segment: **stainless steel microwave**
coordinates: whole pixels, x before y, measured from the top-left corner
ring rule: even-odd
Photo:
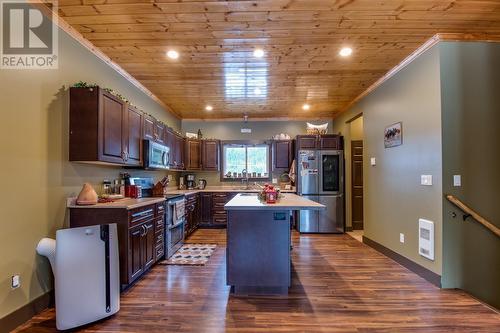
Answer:
[[[143,143],[144,143],[143,147],[144,155],[144,168],[149,169],[169,169],[170,148],[166,146],[150,140],[144,140]]]

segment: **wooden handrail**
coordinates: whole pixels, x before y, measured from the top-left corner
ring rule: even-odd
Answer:
[[[452,195],[445,195],[448,200],[467,214],[464,218],[470,216],[472,217],[481,224],[495,234],[500,237],[500,228],[497,227],[488,221],[457,198]]]

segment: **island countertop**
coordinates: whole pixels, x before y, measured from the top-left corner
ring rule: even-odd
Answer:
[[[224,206],[225,210],[322,210],[326,208],[325,206],[316,202],[292,193],[283,193],[281,198],[275,204],[269,204],[260,201],[256,193],[239,193]]]

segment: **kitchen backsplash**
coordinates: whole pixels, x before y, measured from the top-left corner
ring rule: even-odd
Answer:
[[[226,186],[237,185],[241,184],[241,180],[233,181],[222,181],[221,183],[220,176],[220,172],[195,171],[191,172],[185,171],[187,172],[182,172],[174,174],[176,177],[176,181],[178,181],[179,176],[183,176],[187,174],[195,174],[196,180],[201,179],[205,179],[207,182],[207,186]],[[272,172],[272,178],[276,178],[278,184],[279,182],[279,177],[283,174],[283,171],[278,172]],[[262,181],[257,182],[261,184],[268,182]],[[253,182],[251,178],[249,181],[252,185]],[[270,179],[269,183],[273,182]]]

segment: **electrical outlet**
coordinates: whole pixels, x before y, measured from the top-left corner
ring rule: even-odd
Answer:
[[[405,241],[405,235],[402,233],[401,232],[399,237],[400,243],[404,243]]]
[[[167,177],[168,181],[171,182],[172,180],[172,175],[169,174]]]
[[[376,158],[375,157],[371,157],[370,162],[371,166],[375,166],[376,164]]]
[[[20,287],[20,276],[18,275],[13,275],[12,278],[11,285],[12,289],[16,289],[16,288]]]
[[[272,178],[272,182],[273,184],[277,184],[278,183],[278,179],[276,178]]]
[[[462,186],[461,185],[461,175],[454,175],[453,178],[453,186],[458,187]]]

